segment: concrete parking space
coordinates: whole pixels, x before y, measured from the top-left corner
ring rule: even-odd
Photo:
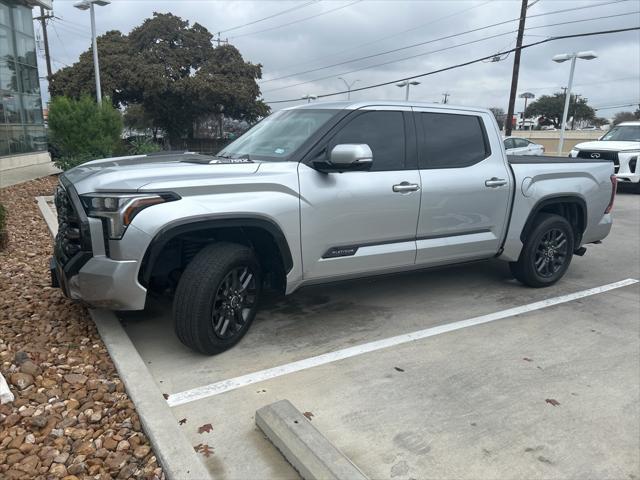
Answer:
[[[634,284],[478,325],[384,348],[288,373],[287,369],[269,379],[193,401],[179,394],[190,390],[391,337],[487,315],[640,276],[640,195],[622,192],[616,200],[614,230],[602,245],[589,246],[585,257],[576,257],[565,279],[549,289],[528,289],[511,279],[506,265],[493,261],[303,289],[286,298],[271,302],[260,312],[247,336],[233,349],[211,358],[196,354],[182,345],[174,335],[169,302],[156,300],[146,312],[121,315],[126,330],[161,392],[168,394],[174,419],[193,445],[207,444],[214,453],[202,459],[216,478],[297,478],[297,474],[255,426],[254,411],[280,399],[287,399],[308,415],[315,426],[371,478],[637,478],[640,468],[640,284]],[[211,424],[211,431],[199,433],[199,426]]]

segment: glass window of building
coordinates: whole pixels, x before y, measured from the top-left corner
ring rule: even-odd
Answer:
[[[31,8],[15,0],[0,0],[0,157],[11,155],[43,151],[47,149],[46,131],[44,125],[37,64],[36,46]]]

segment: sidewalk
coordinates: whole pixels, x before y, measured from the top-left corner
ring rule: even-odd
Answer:
[[[7,170],[0,171],[0,188],[4,188],[13,185],[21,183],[38,178],[44,177],[61,172],[51,161],[47,163],[39,164]]]

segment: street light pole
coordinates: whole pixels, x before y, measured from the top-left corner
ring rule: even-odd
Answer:
[[[411,85],[418,85],[421,83],[417,81],[408,81],[408,80],[396,84],[396,86],[401,87],[406,87],[405,94],[405,101],[409,101],[409,90]]]
[[[92,44],[94,67],[95,74],[96,94],[97,103],[100,104],[102,103],[102,98],[100,77],[99,62],[97,46],[96,30],[95,25],[95,11],[93,1],[90,5],[91,28],[92,34]]]
[[[562,151],[564,144],[564,137],[571,95],[571,91],[574,75],[576,61],[578,58],[587,60],[591,60],[597,58],[596,52],[590,51],[586,51],[584,52],[580,52],[569,54],[562,54],[556,55],[552,58],[554,62],[561,63],[568,60],[571,60],[570,74],[566,92],[559,140],[558,147],[558,155],[562,155]]]
[[[82,0],[74,4],[75,7],[81,10],[90,10],[93,58],[95,76],[96,92],[96,99],[98,104],[102,104],[102,98],[99,63],[98,54],[96,33],[95,20],[95,12],[94,5],[104,6],[109,4],[111,0]]]
[[[337,78],[341,80],[344,82],[344,83],[347,89],[347,100],[350,100],[350,95],[352,87],[358,82],[361,80],[357,79],[355,80],[349,84],[344,78],[340,77]]]

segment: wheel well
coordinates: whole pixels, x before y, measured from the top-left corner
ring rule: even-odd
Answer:
[[[139,274],[139,281],[151,291],[161,293],[174,291],[182,273],[186,267],[202,248],[213,243],[222,241],[237,243],[251,247],[255,252],[262,269],[266,286],[284,294],[286,287],[286,274],[292,267],[291,255],[281,232],[274,226],[266,226],[258,222],[243,224],[233,221],[226,221],[209,225],[205,224],[184,225],[158,235],[145,254]]]
[[[585,202],[578,197],[558,197],[560,198],[547,199],[540,202],[532,211],[524,227],[520,239],[524,242],[532,228],[535,220],[539,214],[544,213],[556,214],[565,218],[571,225],[574,233],[576,249],[581,244],[582,236],[586,228],[587,220],[587,214]]]

